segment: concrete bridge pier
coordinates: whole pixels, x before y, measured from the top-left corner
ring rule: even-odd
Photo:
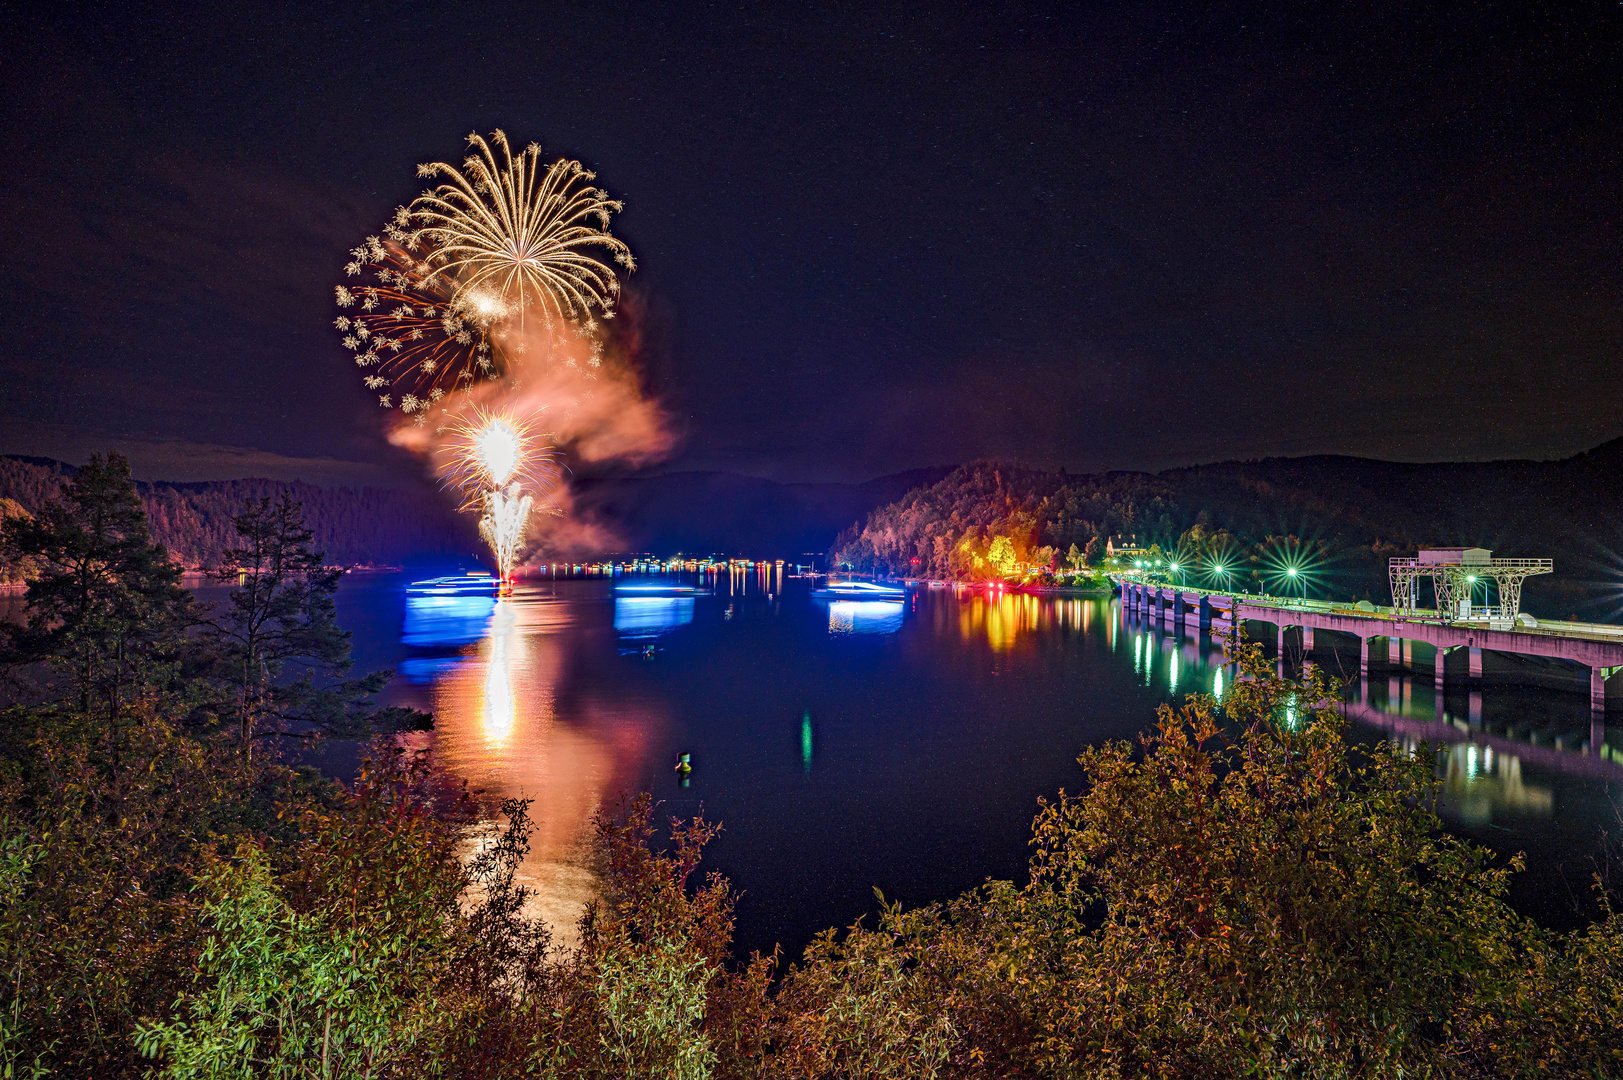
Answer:
[[[1313,651],[1314,645],[1314,627],[1304,625],[1301,629],[1302,641],[1302,646],[1304,653]]]
[[[1618,666],[1591,666],[1590,671],[1590,699],[1592,712],[1604,715],[1606,700],[1606,681],[1612,676],[1623,669],[1623,665]]]
[[[1469,677],[1474,680],[1481,679],[1483,672],[1483,663],[1482,648],[1469,646]]]
[[[1367,681],[1369,673],[1372,639],[1360,635],[1360,678]]]

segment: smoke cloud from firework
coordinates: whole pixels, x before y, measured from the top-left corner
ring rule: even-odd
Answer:
[[[589,344],[574,346],[578,354],[536,348],[534,365],[515,371],[512,379],[475,385],[459,396],[458,407],[510,415],[526,423],[532,431],[549,433],[565,461],[579,465],[620,464],[636,467],[655,463],[670,453],[675,441],[667,412],[643,390],[637,355],[638,336],[634,310],[624,310],[597,368],[587,365]],[[575,519],[567,475],[548,496],[554,513],[531,519],[535,558],[597,552],[618,546],[614,536],[596,524]],[[425,458],[440,477],[453,473],[459,453],[453,431],[441,425],[420,424],[401,418],[389,432],[390,441]]]

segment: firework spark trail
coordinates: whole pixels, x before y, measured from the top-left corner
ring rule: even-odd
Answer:
[[[498,573],[504,589],[510,586],[527,538],[530,513],[534,504],[531,496],[521,492],[517,484],[513,484],[505,491],[499,489],[483,492],[484,510],[480,520],[480,532],[490,546],[498,567]]]
[[[382,284],[341,286],[336,289],[338,305],[344,309],[333,325],[345,335],[342,343],[354,353],[357,366],[374,369],[363,377],[368,389],[402,388],[400,407],[405,413],[423,413],[447,395],[480,379],[499,375],[491,334],[507,311],[490,298],[475,295],[458,304],[445,286],[426,281],[425,270],[392,244],[384,244],[369,237],[373,247],[356,248]]]
[[[542,508],[556,513],[560,511],[553,493],[557,490],[559,471],[552,447],[530,431],[529,426],[508,411],[490,411],[476,405],[464,410],[446,428],[438,457],[441,475],[448,486],[456,486],[463,495],[462,509],[480,511],[480,532],[492,549],[504,587],[509,586],[527,540],[530,518],[537,505],[535,495],[524,490],[528,486],[547,499]]]
[[[534,143],[515,156],[501,130],[488,140],[473,134],[468,141],[480,152],[467,157],[461,170],[443,162],[419,165],[419,175],[447,180],[397,211],[380,236],[369,237],[353,251],[345,273],[364,281],[336,287],[338,329],[382,407],[400,409],[421,427],[431,411],[486,380],[518,381],[525,368],[539,370],[560,354],[566,366],[577,366],[575,343],[585,343],[584,365],[592,372],[602,363],[604,321],[613,319],[621,285],[615,269],[592,256],[600,248],[629,273],[636,265],[629,248],[609,231],[610,219],[623,205],[587,183],[596,177],[578,162],[564,158],[545,166]]]
[[[437,469],[448,485],[457,487],[464,495],[464,509],[481,505],[482,492],[517,482],[545,495],[555,491],[558,477],[556,457],[548,441],[552,436],[535,436],[527,423],[509,408],[488,408],[476,403],[464,406],[443,428],[435,429],[440,441],[435,453]]]
[[[622,205],[591,184],[595,176],[573,159],[545,162],[534,143],[516,154],[501,131],[469,138],[472,149],[460,168],[442,162],[419,166],[419,175],[441,181],[395,214],[385,228],[353,250],[345,271],[354,280],[335,289],[340,312],[334,322],[381,406],[405,414],[389,429],[390,442],[431,458],[440,477],[460,491],[463,510],[476,514],[506,580],[533,540],[554,551],[600,550],[614,542],[598,523],[569,520],[572,492],[563,480],[559,454],[583,465],[611,461],[638,466],[665,456],[673,444],[669,416],[644,391],[641,378],[642,322],[632,296],[623,296],[620,275],[636,268],[631,251],[608,227]],[[545,415],[549,436],[530,437],[528,424]],[[493,449],[502,438],[512,451],[504,457]]]
[[[634,466],[646,465],[665,456],[675,443],[667,413],[644,393],[636,369],[641,347],[633,309],[630,325],[621,325],[601,368],[590,374],[578,365],[554,365],[525,379],[519,388],[487,381],[458,396],[454,405],[458,418],[444,425],[419,426],[402,418],[388,433],[391,443],[431,460],[436,473],[458,488],[478,506],[476,492],[490,487],[480,483],[472,455],[473,437],[480,428],[480,416],[545,417],[551,454],[567,452],[571,460],[585,466],[611,462]],[[544,526],[545,546],[557,550],[596,549],[615,540],[577,522],[560,521],[571,513],[571,496],[555,461],[538,478],[526,481],[526,489],[544,494],[550,515]]]
[[[515,157],[503,132],[497,130],[489,141],[474,133],[467,139],[480,153],[467,156],[462,171],[444,162],[419,166],[420,178],[446,177],[449,181],[418,197],[396,220],[398,231],[410,246],[429,244],[432,274],[453,277],[458,298],[469,290],[490,289],[519,312],[536,307],[544,318],[591,321],[595,312],[612,319],[620,285],[616,272],[589,254],[587,248],[605,248],[629,273],[636,265],[628,246],[608,232],[611,215],[624,207],[602,190],[584,185],[596,176],[576,161],[561,159],[543,167],[539,145],[532,143]]]

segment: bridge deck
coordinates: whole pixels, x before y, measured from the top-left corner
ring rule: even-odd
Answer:
[[[1348,634],[1360,639],[1365,669],[1368,665],[1368,642],[1379,638],[1430,643],[1438,649],[1437,676],[1444,676],[1443,654],[1463,648],[1555,659],[1590,668],[1591,706],[1604,711],[1607,679],[1623,669],[1623,627],[1601,624],[1547,621],[1531,626],[1492,627],[1483,622],[1445,622],[1436,617],[1419,617],[1382,607],[1362,608],[1352,604],[1256,595],[1183,586],[1164,586],[1118,577],[1126,605],[1211,629],[1231,626],[1236,619],[1274,623],[1282,633],[1290,626]]]

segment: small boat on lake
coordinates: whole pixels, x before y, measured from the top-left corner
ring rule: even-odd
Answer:
[[[907,596],[904,588],[863,581],[830,582],[825,588],[813,590],[812,597],[820,599],[869,601],[888,601],[903,602]]]
[[[615,587],[616,594],[628,597],[692,597],[713,595],[713,589],[674,584],[638,584],[636,585],[619,585]]]
[[[447,596],[476,595],[494,595],[503,583],[495,576],[485,571],[426,579],[413,582],[408,587],[408,591],[419,594]]]

